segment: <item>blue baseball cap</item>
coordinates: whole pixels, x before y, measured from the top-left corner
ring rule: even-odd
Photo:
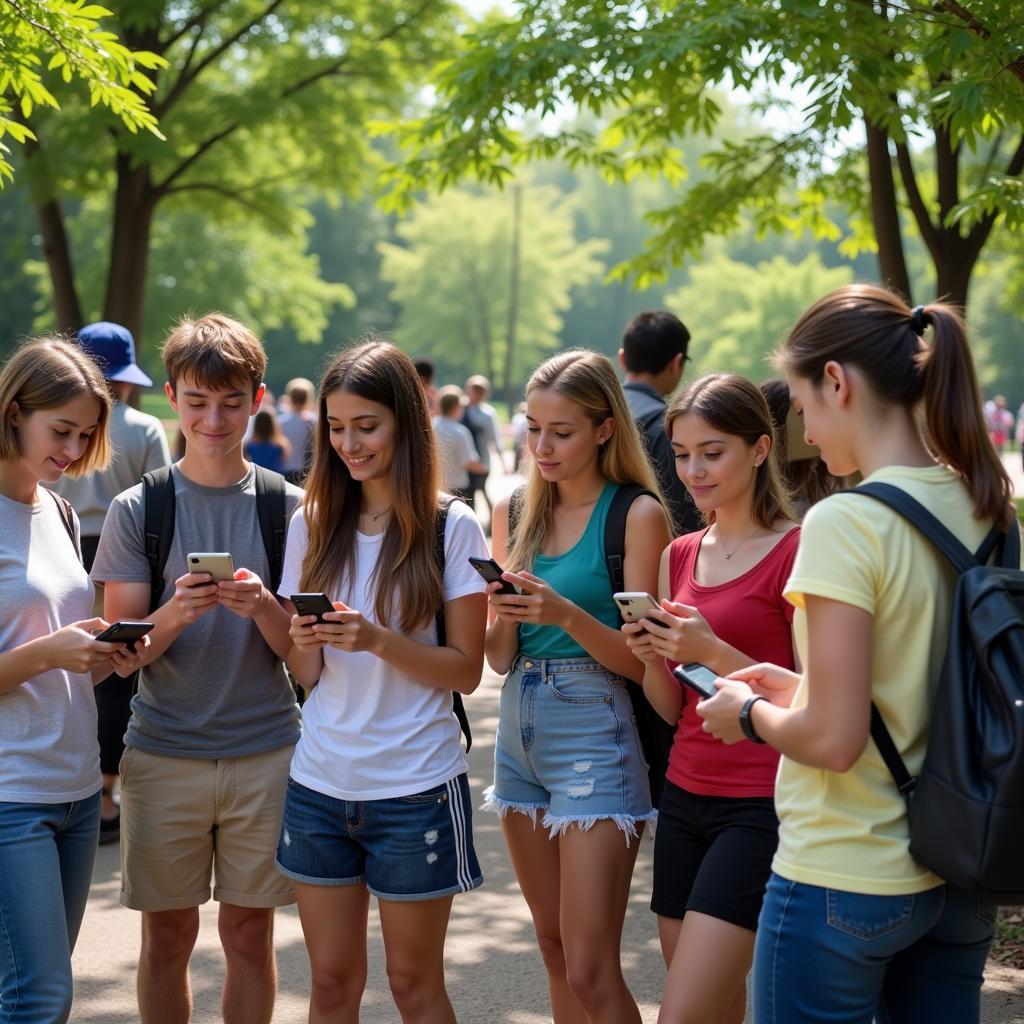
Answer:
[[[89,324],[79,330],[76,339],[83,349],[96,361],[107,380],[125,382],[147,387],[153,386],[153,381],[136,365],[134,342],[131,332],[123,326],[115,323],[103,321]]]

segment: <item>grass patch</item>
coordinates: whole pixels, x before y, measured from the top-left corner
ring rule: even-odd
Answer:
[[[997,921],[995,939],[990,951],[990,959],[998,963],[1020,969],[1024,969],[1024,908],[1016,907],[1001,908]]]
[[[140,400],[140,407],[142,411],[161,419],[177,419],[176,415],[170,405],[165,393],[162,389],[142,392]]]

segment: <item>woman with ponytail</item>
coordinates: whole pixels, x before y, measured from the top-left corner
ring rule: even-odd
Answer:
[[[947,642],[955,575],[932,544],[886,505],[850,492],[831,495],[808,511],[786,597],[794,604],[803,675],[765,664],[734,672],[698,710],[708,731],[730,743],[746,736],[771,745],[782,754],[775,794],[781,835],[759,922],[754,961],[754,1024],[840,1021],[855,1024],[947,1021],[978,1022],[983,969],[993,932],[994,911],[916,864],[910,854],[906,805],[869,734],[870,706],[876,703],[912,775],[919,772],[928,743],[931,704]],[[853,473],[898,487],[920,502],[973,551],[993,526],[1016,530],[1009,478],[988,441],[964,323],[954,308],[938,303],[911,310],[899,297],[879,287],[856,285],[833,291],[805,312],[778,355],[794,403],[803,416],[806,440],[819,447],[831,473],[841,477]]]

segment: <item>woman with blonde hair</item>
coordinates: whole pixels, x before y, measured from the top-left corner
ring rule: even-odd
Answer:
[[[367,914],[371,893],[378,899],[391,990],[403,1022],[452,1022],[456,1019],[445,988],[443,952],[453,895],[474,889],[483,882],[472,841],[471,801],[454,695],[473,693],[481,679],[486,608],[484,586],[467,559],[488,554],[482,531],[470,508],[458,501],[449,504],[443,528],[444,572],[439,571],[436,548],[442,504],[434,438],[425,398],[412,361],[394,345],[376,339],[343,351],[330,362],[321,381],[313,458],[304,503],[291,520],[280,592],[287,601],[301,593],[325,593],[336,608],[322,615],[294,614],[287,665],[308,694],[303,710],[303,730],[292,761],[277,865],[292,880],[312,968],[311,1022],[357,1021],[367,974]]]
[[[630,883],[641,831],[654,816],[646,770],[627,687],[643,679],[643,667],[628,650],[610,585],[603,540],[608,511],[620,486],[638,485],[651,493],[638,496],[628,510],[623,571],[626,591],[655,591],[659,556],[671,536],[668,516],[619,382],[607,358],[596,353],[574,349],[551,358],[535,371],[526,388],[527,441],[532,458],[511,538],[507,500],[494,510],[493,555],[510,570],[502,575],[519,593],[503,594],[498,583],[488,585],[493,619],[487,634],[486,655],[493,670],[508,674],[501,696],[493,786],[487,793],[487,806],[500,815],[516,873],[531,912],[547,975],[555,1024],[640,1021],[639,1012],[622,976],[619,949]]]
[[[0,372],[0,980],[0,1018],[11,1024],[49,1024],[68,1020],[73,995],[71,957],[87,901],[99,829],[101,780],[95,703],[91,688],[115,670],[125,676],[137,667],[137,658],[122,644],[101,642],[94,637],[109,624],[92,616],[93,586],[81,562],[79,521],[68,503],[42,486],[106,467],[110,456],[107,429],[111,400],[100,370],[77,346],[56,338],[42,338],[21,346]]]

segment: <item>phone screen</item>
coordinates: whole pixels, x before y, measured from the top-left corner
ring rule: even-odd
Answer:
[[[678,679],[703,698],[713,697],[717,692],[715,685],[716,673],[704,665],[697,663],[691,663],[684,666],[678,666],[672,671]]]

